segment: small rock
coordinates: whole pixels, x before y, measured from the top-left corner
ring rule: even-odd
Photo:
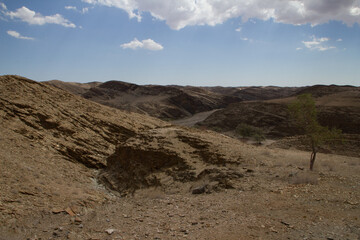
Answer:
[[[69,207],[68,206],[65,210],[65,212],[66,212],[71,216],[75,216],[75,214],[71,208]]]
[[[105,232],[110,235],[116,231],[115,229],[106,229]]]
[[[56,227],[55,230],[57,230],[61,232],[62,230],[63,232],[63,227]]]
[[[284,221],[280,221],[281,223],[287,226],[291,225],[290,224]]]
[[[60,214],[58,213],[64,212],[64,210],[60,208],[53,208],[52,211],[53,214]]]
[[[83,221],[78,217],[76,215],[75,219],[75,223],[81,223]]]
[[[195,188],[192,190],[192,194],[200,194],[205,193],[206,189],[206,186],[202,186]]]

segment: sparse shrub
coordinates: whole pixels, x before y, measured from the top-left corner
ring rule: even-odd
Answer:
[[[334,128],[330,130],[326,127],[322,126],[318,123],[317,116],[317,112],[315,102],[311,94],[303,94],[298,96],[296,100],[288,105],[289,111],[291,118],[297,127],[303,131],[306,137],[307,143],[311,148],[312,150],[310,161],[310,170],[313,170],[313,166],[315,161],[317,152],[318,152],[320,147],[325,144],[332,144],[338,141],[342,141],[341,130]]]
[[[257,143],[261,143],[264,139],[265,140],[264,134],[261,128],[256,127],[249,125],[245,123],[240,123],[236,128],[235,130],[236,134],[237,134],[245,138],[250,138],[257,142]]]

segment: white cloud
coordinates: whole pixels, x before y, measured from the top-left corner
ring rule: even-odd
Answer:
[[[65,6],[65,9],[70,10],[71,10],[82,13],[83,14],[87,13],[89,10],[89,8],[88,7],[84,8],[83,8],[80,10],[78,10],[76,6]]]
[[[139,40],[135,38],[134,40],[128,43],[125,43],[120,46],[124,49],[128,49],[129,48],[134,50],[138,48],[142,48],[143,47],[143,43],[139,41]]]
[[[172,29],[181,29],[187,26],[198,25],[208,25],[213,26],[224,22],[229,19],[233,18],[242,17],[243,21],[247,21],[253,19],[267,20],[272,19],[276,22],[298,25],[307,24],[316,25],[325,23],[331,20],[341,21],[349,25],[356,23],[360,23],[360,0],[260,0],[228,0],[224,1],[218,0],[81,0],[84,2],[94,5],[101,5],[119,8],[127,12],[130,18],[135,18],[140,21],[143,12],[148,12],[156,19],[165,21]]]
[[[343,40],[340,38],[335,41],[339,42],[342,42]]]
[[[134,50],[139,48],[141,49],[145,49],[153,51],[158,51],[163,49],[163,46],[160,44],[151,39],[142,40],[141,43],[136,37],[134,40],[128,43],[125,43],[120,46],[124,49],[132,49]]]
[[[11,11],[5,12],[6,15],[13,19],[13,18],[17,18],[32,25],[56,24],[66,27],[74,28],[77,26],[71,22],[63,17],[62,15],[58,14],[53,15],[49,16],[44,16],[31,10],[24,6],[15,11]]]
[[[26,37],[21,35],[21,34],[17,32],[12,30],[9,30],[7,31],[8,35],[9,35],[16,38],[20,39],[29,40],[34,40],[34,38],[30,37]]]
[[[235,29],[236,32],[241,32],[242,28],[241,27],[237,27],[239,28]]]
[[[251,43],[255,42],[254,41],[253,39],[245,37],[241,37],[243,38],[239,38],[243,41],[247,41]]]
[[[77,8],[74,6],[65,6],[65,9],[69,10],[73,10],[77,11]]]
[[[7,10],[7,8],[5,4],[1,2],[0,1],[0,6],[3,10]]]
[[[87,13],[89,10],[89,8],[82,8],[82,10],[80,12],[83,14]]]
[[[302,50],[302,49],[303,48],[300,47],[296,48],[297,51]]]
[[[325,43],[329,41],[329,38],[324,38],[326,37],[320,38],[316,38],[315,36],[311,36],[312,40],[310,41],[302,41],[302,42],[305,46],[307,48],[311,50],[324,51],[331,50],[329,49],[334,49],[337,48],[333,46],[329,46]]]
[[[359,16],[360,14],[360,7],[352,7],[350,10],[350,14],[353,16]]]

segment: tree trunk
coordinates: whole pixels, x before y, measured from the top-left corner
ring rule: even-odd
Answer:
[[[315,161],[316,155],[317,154],[316,150],[313,150],[311,155],[310,162],[310,170],[312,171],[313,170],[313,166]]]

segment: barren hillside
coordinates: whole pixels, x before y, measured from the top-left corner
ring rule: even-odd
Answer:
[[[284,98],[291,96],[296,94],[304,89],[304,87],[284,87],[268,86],[266,87],[206,87],[206,89],[215,93],[221,94],[226,96],[230,96],[237,97],[243,100],[243,101],[266,100]]]
[[[308,152],[252,146],[211,131],[204,131],[171,125],[160,120],[143,115],[125,112],[98,104],[54,87],[17,76],[0,76],[0,239],[210,239],[358,239],[360,226],[359,158],[326,154],[319,154],[314,173],[307,171]]]
[[[148,115],[162,119],[171,120],[178,119],[191,116],[197,113],[225,107],[231,103],[241,101],[240,98],[232,96],[225,96],[200,88],[182,88],[174,86],[144,85],[139,85],[118,81],[110,81],[100,84],[92,85],[92,87],[85,89],[88,84],[79,84],[75,90],[73,83],[59,82],[50,81],[48,83],[60,88],[82,96],[90,100],[119,109]]]
[[[286,98],[263,101],[255,101],[236,103],[230,105],[226,108],[216,112],[211,115],[206,119],[197,125],[218,129],[224,131],[230,131],[235,129],[239,123],[243,123],[262,128],[267,136],[273,137],[292,136],[298,133],[296,131],[289,120],[287,106],[295,97]],[[352,134],[360,134],[360,88],[347,86],[345,87],[340,86],[337,88],[334,86],[310,87],[301,91],[301,93],[311,92],[316,96],[321,96],[315,98],[319,113],[318,115],[320,124],[330,127],[336,127],[340,129],[345,133]],[[315,92],[316,88],[320,92]]]

